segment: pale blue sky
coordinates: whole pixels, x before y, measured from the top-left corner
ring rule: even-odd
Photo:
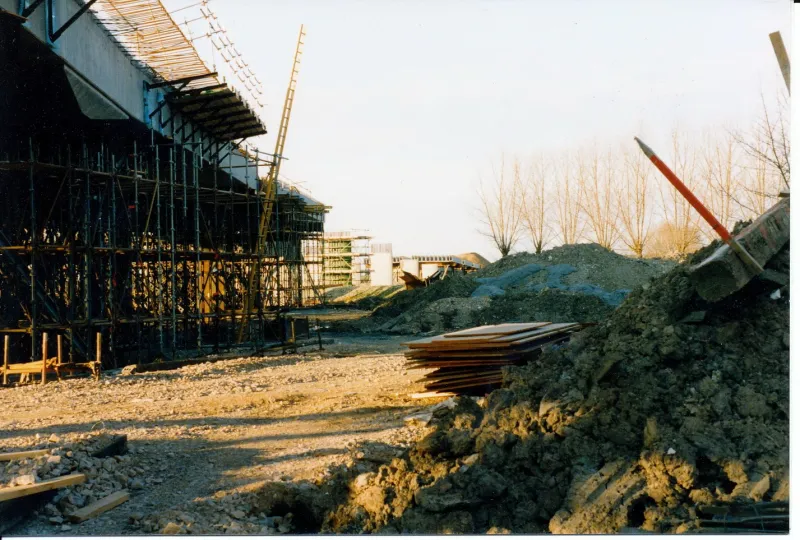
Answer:
[[[789,47],[790,3],[786,0],[607,0],[600,2],[559,0],[453,1],[290,1],[216,0],[210,5],[265,86],[265,117],[270,134],[255,141],[263,150],[272,150],[300,23],[305,23],[308,32],[285,154],[290,159],[281,166],[283,175],[310,190],[315,197],[332,206],[326,229],[368,229],[377,241],[393,243],[395,254],[457,253],[474,250],[494,259],[497,251],[477,231],[475,186],[479,172],[502,152],[525,154],[573,149],[591,141],[615,146],[639,135],[655,149],[667,151],[670,131],[677,123],[689,130],[747,124],[759,113],[762,92],[772,98],[783,84],[767,34],[779,29]],[[166,2],[170,9],[190,3],[186,0]]]

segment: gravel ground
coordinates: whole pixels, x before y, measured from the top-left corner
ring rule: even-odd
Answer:
[[[331,466],[346,463],[353,446],[368,441],[407,446],[418,436],[420,426],[404,424],[404,418],[436,402],[412,400],[407,395],[422,390],[422,385],[413,382],[423,374],[404,370],[403,338],[343,336],[323,351],[246,358],[189,366],[173,371],[104,376],[102,380],[74,379],[55,383],[0,389],[4,412],[0,417],[0,452],[46,446],[66,458],[66,450],[88,436],[109,433],[127,434],[130,451],[125,461],[125,473],[104,470],[101,463],[75,460],[72,471],[89,472],[91,484],[103,485],[105,492],[118,486],[131,492],[131,500],[113,510],[80,524],[64,526],[51,506],[10,532],[25,535],[77,535],[142,533],[138,521],[147,515],[210,500],[234,502],[267,481],[312,480],[325,474]],[[75,495],[93,498],[89,483]],[[220,511],[231,515],[231,504],[222,505]],[[65,441],[63,449],[51,441]],[[237,530],[235,522],[229,532]]]

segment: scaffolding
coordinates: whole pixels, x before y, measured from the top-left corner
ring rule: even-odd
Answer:
[[[370,283],[370,243],[371,237],[355,231],[347,232],[328,232],[324,234],[323,272],[325,287],[351,286]]]
[[[256,249],[259,221],[265,198],[262,182],[238,182],[232,175],[231,153],[220,143],[211,163],[188,146],[173,142],[150,130],[149,141],[134,137],[123,143],[120,139],[40,144],[36,139],[0,141],[0,333],[28,335],[25,339],[14,339],[14,357],[37,359],[42,351],[42,333],[63,342],[70,364],[94,359],[96,335],[102,334],[104,368],[147,362],[156,357],[175,358],[177,350],[215,351],[235,345],[236,329],[243,319],[249,272],[254,265],[260,269],[255,283],[257,300],[248,317],[246,340],[258,346],[274,340],[272,319],[280,310],[316,304],[321,300],[323,230],[326,207],[311,203],[286,185],[274,195],[272,216],[264,250]],[[245,177],[255,179],[257,162],[245,161]]]

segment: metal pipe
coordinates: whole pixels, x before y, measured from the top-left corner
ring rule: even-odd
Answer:
[[[693,207],[722,239],[740,258],[751,270],[759,274],[764,271],[761,265],[751,256],[716,218],[688,188],[655,153],[652,149],[635,136],[636,141],[644,153],[658,169]]]

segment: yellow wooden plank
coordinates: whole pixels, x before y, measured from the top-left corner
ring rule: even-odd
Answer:
[[[0,489],[0,502],[38,493],[82,483],[86,481],[86,474],[75,473],[35,484],[24,486],[19,486]]]
[[[0,453],[0,462],[7,461],[20,460],[38,457],[49,454],[49,449],[38,449],[36,450],[20,451],[16,452]]]
[[[129,493],[126,491],[118,491],[99,500],[85,507],[79,509],[68,515],[69,520],[74,523],[78,523],[97,516],[104,512],[114,508],[129,500]]]

